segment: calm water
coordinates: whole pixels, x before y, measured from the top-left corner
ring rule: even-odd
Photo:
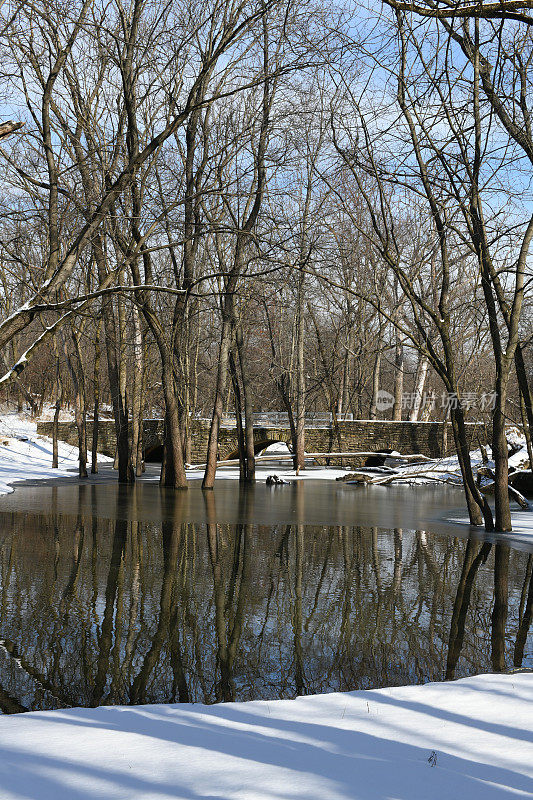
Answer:
[[[489,671],[533,666],[533,642],[528,634],[533,610],[533,555],[526,550],[464,537],[466,531],[441,520],[460,513],[460,494],[445,489],[369,490],[326,483],[267,488],[263,484],[244,492],[234,483],[221,481],[214,492],[203,494],[197,484],[187,494],[164,491],[146,481],[129,490],[104,481],[82,486],[75,480],[64,485],[39,485],[22,488],[0,502],[0,707],[4,712],[117,703],[242,700],[422,682]]]

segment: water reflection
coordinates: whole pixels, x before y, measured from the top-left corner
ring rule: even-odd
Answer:
[[[301,694],[438,680],[487,671],[533,666],[529,634],[533,613],[533,555],[503,545],[438,535],[420,530],[293,524],[220,523],[215,492],[202,493],[204,522],[189,522],[182,502],[167,500],[164,518],[148,521],[132,507],[138,497],[125,487],[115,492],[115,517],[94,515],[101,486],[80,487],[78,513],[62,515],[54,488],[47,514],[0,513],[0,709],[7,713],[66,706],[156,702],[207,702],[286,697]],[[253,519],[253,493],[235,492],[239,519]]]

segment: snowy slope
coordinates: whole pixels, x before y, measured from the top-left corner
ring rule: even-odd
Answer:
[[[115,800],[165,800],[172,797],[182,800],[355,800],[501,800],[533,797],[533,674],[485,675],[442,684],[323,695],[281,701],[226,704],[213,706],[191,705],[116,707],[38,712],[0,717],[0,797],[4,800]]]
[[[36,424],[16,414],[0,415],[0,494],[13,492],[12,484],[20,481],[49,478],[70,477],[78,471],[78,449],[63,442],[58,442],[58,469],[52,469],[52,440],[46,437],[38,436],[36,430]],[[99,459],[102,463],[113,460],[100,454]]]

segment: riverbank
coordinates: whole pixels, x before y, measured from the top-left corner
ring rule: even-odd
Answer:
[[[58,444],[58,469],[52,469],[52,439],[36,435],[36,424],[22,416],[15,413],[0,415],[0,494],[13,492],[15,484],[22,481],[52,478],[72,477],[73,471],[78,471],[78,449],[59,440]],[[112,463],[113,459],[99,454],[99,462],[104,463]]]
[[[364,503],[357,510],[357,516],[337,520],[337,524],[362,523],[388,528],[398,526],[450,531],[444,528],[452,525],[464,530],[462,486],[459,480],[457,458],[450,457],[431,464],[432,470],[424,466],[425,478],[420,475],[420,466],[407,465],[399,467],[401,479],[388,486],[354,487],[339,483],[339,492],[364,492]],[[15,484],[22,482],[42,482],[58,479],[75,479],[78,467],[78,449],[63,442],[58,443],[59,469],[52,469],[52,440],[37,434],[35,423],[19,414],[0,415],[0,494],[11,493]],[[401,498],[401,505],[407,507],[405,492],[410,495],[417,486],[421,490],[424,486],[433,487],[437,498],[449,491],[459,492],[458,501],[460,505],[452,515],[441,513],[437,503],[430,502],[427,513],[421,514],[410,512],[401,515],[377,513],[370,492],[385,493],[394,506]],[[311,482],[318,486],[345,476],[350,467],[341,468],[310,466],[297,475],[289,463],[268,462],[257,466],[257,485],[265,484],[269,475],[276,474],[286,483],[294,486],[301,482]],[[497,534],[489,539],[505,539],[514,542],[528,542],[533,536],[533,513],[521,511],[518,505],[513,503],[514,530],[512,534]],[[264,511],[269,521],[294,522],[297,509],[285,515],[279,513],[283,508],[283,486],[272,486],[263,501]],[[316,514],[313,519],[297,520],[311,524],[328,524],[334,517],[338,507],[336,502],[334,509],[327,505],[323,508],[324,515]],[[235,467],[219,467],[217,471],[217,483],[239,480],[239,470]],[[112,458],[99,454],[99,462],[104,468],[97,481],[114,481],[115,474],[105,474],[112,462]],[[191,488],[198,488],[203,474],[202,470],[192,469],[186,471]],[[147,474],[137,483],[158,482],[158,465],[150,465]],[[511,466],[520,467],[526,454],[524,445],[510,459]],[[473,452],[472,457],[474,469],[484,464],[480,452]],[[288,452],[285,445],[277,444],[270,448],[270,452]],[[234,521],[233,513],[224,517],[225,521]],[[217,514],[223,509],[223,501],[217,504]],[[91,483],[96,479],[92,476],[85,483]],[[472,529],[477,534],[484,535],[481,530]]]
[[[294,700],[208,705],[195,704],[86,708],[31,713],[0,717],[0,795],[3,800],[177,800],[286,800],[300,798],[307,800],[452,800],[498,800],[533,797],[533,673],[506,675],[488,674],[447,683],[301,697]]]

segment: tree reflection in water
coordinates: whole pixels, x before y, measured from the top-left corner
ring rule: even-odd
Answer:
[[[170,502],[163,523],[139,521],[132,509],[127,487],[117,492],[114,519],[88,515],[86,492],[98,492],[95,485],[80,488],[80,512],[73,517],[61,515],[53,505],[51,514],[3,513],[0,517],[0,707],[5,713],[79,705],[161,702],[211,702],[292,696],[300,694],[404,684],[533,665],[528,639],[533,615],[533,556],[505,546],[414,531],[338,526],[219,524],[214,492],[204,493],[206,524],[187,523],[179,499]],[[248,504],[251,496],[240,493],[238,503]],[[247,507],[242,517],[249,519],[254,510]]]

